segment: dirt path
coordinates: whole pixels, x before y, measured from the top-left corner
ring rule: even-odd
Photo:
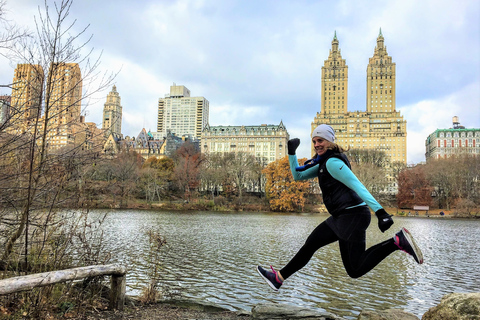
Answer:
[[[112,311],[107,310],[95,312],[90,312],[87,314],[85,319],[90,320],[124,320],[128,319],[155,320],[189,319],[202,320],[247,320],[251,319],[251,316],[247,314],[239,314],[235,312],[227,311],[221,311],[195,310],[194,308],[177,306],[163,303],[158,303],[158,304],[130,306],[125,308],[125,310],[121,312],[116,310]]]

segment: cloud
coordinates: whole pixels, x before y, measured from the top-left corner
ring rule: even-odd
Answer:
[[[480,82],[475,82],[458,91],[435,100],[422,100],[411,105],[407,105],[398,109],[407,121],[407,159],[408,163],[417,163],[425,160],[425,142],[428,136],[438,129],[443,129],[452,128],[452,117],[458,116],[462,125],[468,128],[478,128],[478,122],[480,118],[480,108],[471,106],[477,104],[480,99]]]

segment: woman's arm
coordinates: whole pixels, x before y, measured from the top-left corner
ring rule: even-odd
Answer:
[[[326,163],[326,167],[331,176],[341,182],[351,189],[356,192],[361,199],[365,201],[370,208],[375,212],[382,208],[382,207],[365,187],[358,179],[346,164],[341,160],[337,158],[329,158]]]
[[[314,166],[303,171],[296,171],[296,169],[295,168],[299,166],[298,160],[296,155],[289,155],[289,161],[290,167],[293,177],[295,181],[301,180],[305,180],[317,177],[318,176],[318,172],[319,166],[318,164]]]

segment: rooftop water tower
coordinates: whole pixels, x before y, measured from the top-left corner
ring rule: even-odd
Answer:
[[[453,127],[454,129],[458,129],[460,128],[460,124],[458,116],[454,116],[452,119],[453,123]]]

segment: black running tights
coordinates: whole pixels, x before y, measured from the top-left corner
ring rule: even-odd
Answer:
[[[313,255],[319,248],[339,240],[339,245],[342,259],[345,269],[348,275],[353,278],[357,278],[362,276],[371,270],[384,259],[399,248],[394,243],[393,238],[375,245],[366,250],[366,245],[365,236],[362,241],[349,241],[341,240],[325,222],[317,226],[307,239],[306,242],[293,258],[280,272],[283,278],[286,279],[306,265],[310,260]]]

